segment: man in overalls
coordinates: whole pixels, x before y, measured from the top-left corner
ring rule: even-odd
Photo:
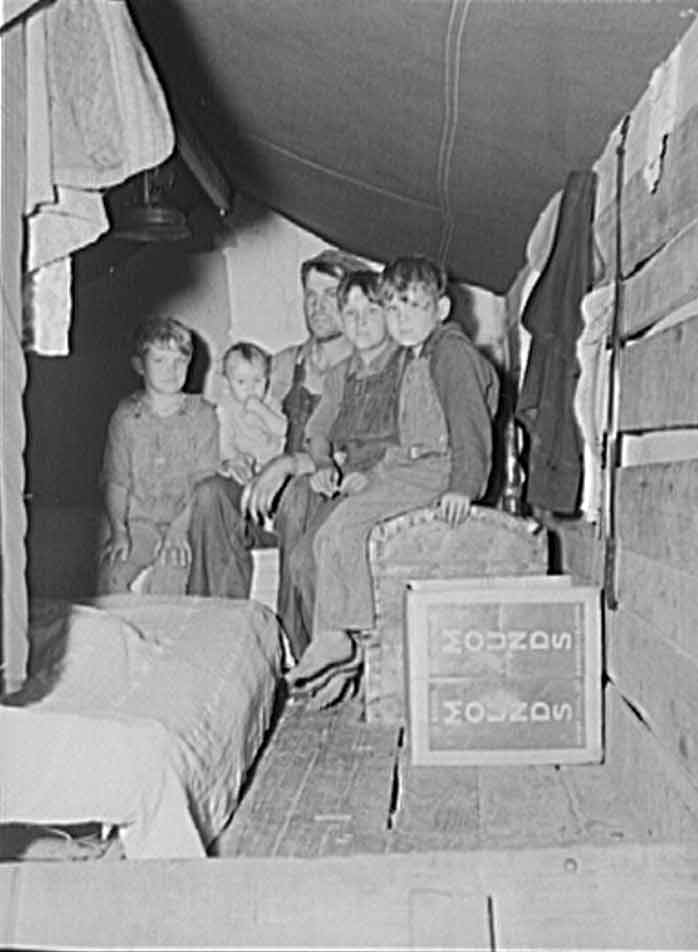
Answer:
[[[284,453],[270,461],[248,486],[241,512],[230,497],[228,480],[221,476],[210,477],[197,486],[192,504],[189,534],[192,555],[187,594],[233,598],[249,598],[253,566],[251,549],[280,545],[281,559],[291,542],[304,531],[306,514],[283,502],[283,491],[290,477],[314,471],[314,464],[304,449],[306,423],[320,399],[324,376],[328,369],[349,355],[352,347],[343,334],[337,306],[337,285],[346,273],[364,267],[362,262],[341,252],[329,249],[301,264],[304,314],[309,336],[302,344],[286,348],[273,358],[270,384],[272,395],[278,399],[288,420],[288,428]],[[275,532],[266,531],[258,521],[246,514],[266,513],[276,509]]]

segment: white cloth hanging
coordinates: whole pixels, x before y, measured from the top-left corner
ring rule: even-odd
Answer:
[[[115,185],[143,169],[162,163],[174,148],[174,131],[163,91],[124,4],[105,0],[61,0],[31,13],[26,23],[27,157],[27,196],[25,210],[28,222],[27,272],[25,294],[25,346],[41,354],[67,354],[71,310],[71,254],[98,239],[109,227],[101,190]]]

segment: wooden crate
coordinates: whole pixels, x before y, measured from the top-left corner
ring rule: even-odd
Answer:
[[[572,585],[569,578],[541,577],[480,580],[425,581],[412,583],[406,594],[407,686],[409,702],[409,738],[413,764],[433,765],[597,763],[601,760],[601,641],[599,589]]]
[[[404,639],[404,600],[407,582],[417,579],[441,579],[475,577],[545,575],[548,567],[548,535],[537,523],[490,508],[474,506],[466,523],[452,529],[437,516],[435,509],[419,509],[383,522],[372,531],[369,543],[369,553],[374,593],[376,626],[364,639],[364,699],[366,721],[398,725],[405,722]]]

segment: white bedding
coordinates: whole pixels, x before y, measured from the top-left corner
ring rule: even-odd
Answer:
[[[22,690],[0,706],[0,822],[67,823],[94,821],[118,826],[128,858],[205,856],[204,847],[221,832],[235,808],[244,776],[257,754],[270,721],[281,665],[281,638],[274,613],[256,602],[186,597],[115,595],[98,598],[88,605],[48,602],[38,603],[32,612],[30,677]]]

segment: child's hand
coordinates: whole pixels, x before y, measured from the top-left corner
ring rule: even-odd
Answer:
[[[326,466],[317,470],[310,479],[311,488],[316,492],[326,497],[331,498],[337,492],[340,478],[338,470],[336,466]]]
[[[256,394],[249,394],[245,400],[244,409],[248,412],[259,414],[260,412],[264,412],[265,406],[264,408],[263,402]]]
[[[469,514],[471,505],[471,501],[469,497],[461,493],[453,492],[446,492],[442,496],[438,503],[439,514],[452,528],[465,521]]]
[[[109,540],[105,544],[100,554],[100,559],[105,560],[112,564],[120,561],[125,562],[129,558],[131,551],[131,543],[130,536],[127,529],[125,528],[112,533]]]
[[[168,564],[185,567],[191,563],[191,549],[186,530],[171,525],[158,545],[155,552],[158,561],[162,564]]]
[[[359,493],[365,489],[368,484],[369,480],[368,476],[364,473],[360,472],[352,472],[345,475],[339,486],[339,490],[342,495],[354,495]]]
[[[241,484],[245,485],[251,480],[254,473],[254,458],[249,454],[239,452],[234,456],[223,461],[219,471],[224,477],[231,477]]]

